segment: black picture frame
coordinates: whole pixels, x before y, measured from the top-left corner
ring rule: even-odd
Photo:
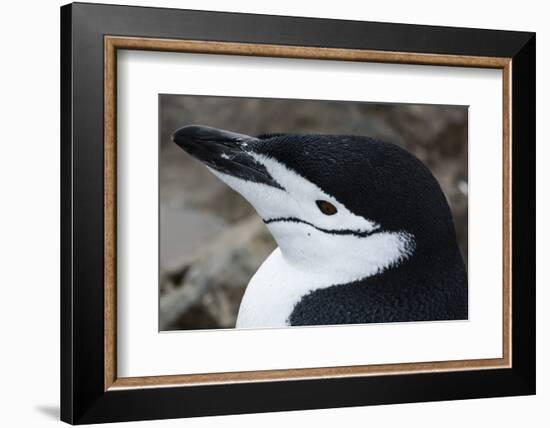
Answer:
[[[61,420],[76,424],[308,409],[535,394],[535,37],[534,33],[244,14],[75,3],[61,7]],[[435,54],[501,57],[512,59],[512,233],[512,364],[509,369],[473,370],[341,378],[110,390],[104,389],[104,181],[104,97],[104,39],[106,35],[356,49]]]

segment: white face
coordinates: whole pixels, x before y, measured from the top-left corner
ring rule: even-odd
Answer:
[[[354,214],[334,197],[326,193],[315,184],[307,180],[275,160],[255,153],[249,153],[266,168],[269,173],[284,189],[280,189],[265,184],[248,181],[210,169],[217,176],[249,201],[262,218],[280,247],[283,257],[297,268],[309,271],[314,270],[319,273],[330,272],[330,276],[336,276],[342,280],[351,281],[375,274],[409,256],[414,249],[414,239],[409,233],[386,232],[374,221]],[[336,207],[336,213],[329,215],[322,212],[316,201],[325,201]]]

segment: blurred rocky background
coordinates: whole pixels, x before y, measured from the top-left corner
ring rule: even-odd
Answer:
[[[467,263],[467,158],[468,118],[467,107],[459,106],[420,105],[240,98],[176,95],[161,95],[159,99],[160,147],[160,330],[233,328],[244,289],[252,275],[275,247],[273,239],[250,205],[239,195],[216,178],[205,168],[170,141],[170,135],[179,127],[190,124],[202,124],[251,135],[266,133],[291,132],[365,135],[402,146],[426,163],[438,180],[450,204],[462,253]]]

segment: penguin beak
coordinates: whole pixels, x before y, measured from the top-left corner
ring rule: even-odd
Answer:
[[[282,188],[267,171],[265,167],[252,156],[253,148],[260,140],[254,137],[201,125],[190,125],[179,129],[172,135],[172,141],[189,154],[209,167],[219,172],[247,181],[266,184],[278,188]]]

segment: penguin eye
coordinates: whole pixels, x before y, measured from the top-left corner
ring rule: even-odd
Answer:
[[[333,215],[337,213],[337,209],[334,205],[327,201],[321,200],[317,200],[316,203],[318,207],[322,213],[329,216]]]

